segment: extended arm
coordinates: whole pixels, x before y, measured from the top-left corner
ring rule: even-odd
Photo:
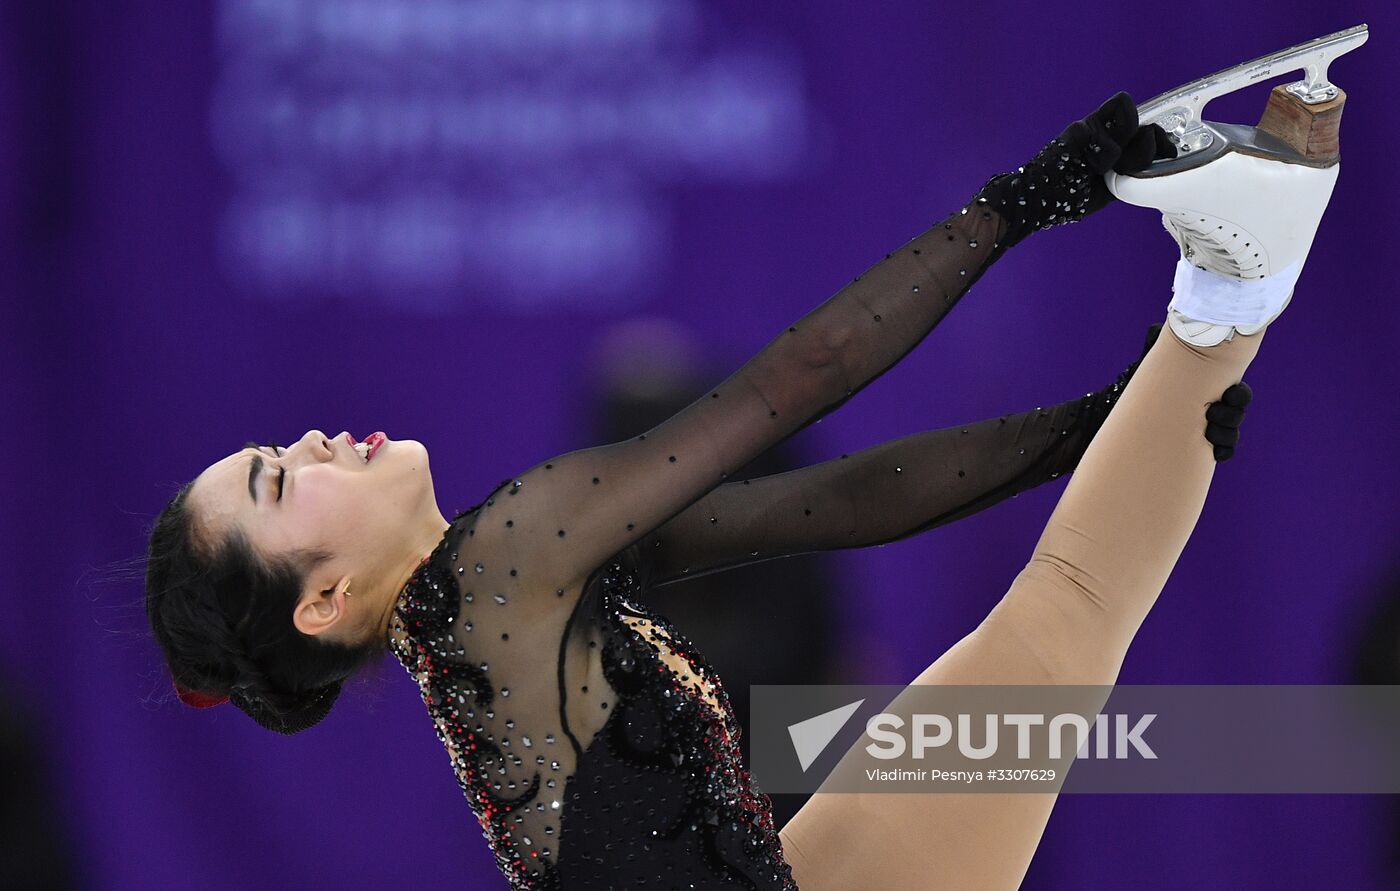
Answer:
[[[729,378],[655,429],[628,441],[571,452],[534,466],[510,482],[484,506],[476,528],[551,586],[575,581],[724,482],[730,473],[845,402],[921,342],[1005,248],[1035,229],[1076,219],[1091,209],[1090,180],[1102,191],[1102,173],[1122,149],[1106,137],[1097,117],[1096,130],[1076,121],[1084,137],[1076,144],[1054,141],[1028,166],[1035,174],[996,176],[973,201],[898,249],[785,330]],[[1095,114],[1119,122],[1117,134],[1133,140],[1137,120],[1130,101],[1122,94]],[[1068,164],[1052,161],[1064,154],[1072,159]],[[1152,155],[1149,151],[1137,159],[1144,166]]]
[[[1053,406],[910,435],[828,461],[782,473],[722,485],[642,540],[642,551],[652,562],[652,586],[755,562],[821,550],[864,547],[896,541],[966,517],[1073,470],[1136,371],[1141,358],[1101,390]],[[1217,460],[1226,460],[1234,453],[1249,388],[1238,383],[1206,408],[1203,419],[1204,437],[1214,445]],[[1144,355],[1158,336],[1160,325],[1149,329]]]
[[[1095,411],[1101,393],[1053,406],[953,427],[920,432],[800,469],[722,485],[643,540],[643,551],[652,561],[652,585],[769,559],[822,550],[866,547],[899,540],[967,516],[1073,470],[1105,411]]]
[[[897,250],[784,331],[730,377],[650,432],[618,443],[566,453],[535,466],[506,484],[507,496],[497,496],[484,510],[478,529],[496,529],[520,544],[530,538],[530,563],[554,583],[576,579],[690,505],[759,454],[837,408],[917,345],[978,278],[1004,224],[997,214],[985,210],[954,214]]]

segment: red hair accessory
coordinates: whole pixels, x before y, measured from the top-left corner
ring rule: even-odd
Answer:
[[[197,708],[207,708],[223,704],[229,700],[228,695],[214,695],[186,688],[177,681],[174,681],[174,686],[181,701],[189,706]]]

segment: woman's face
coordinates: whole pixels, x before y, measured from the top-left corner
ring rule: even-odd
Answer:
[[[352,592],[362,583],[379,584],[397,572],[414,544],[408,534],[419,531],[437,513],[426,448],[415,440],[384,440],[368,462],[354,449],[348,432],[330,438],[313,429],[287,448],[245,448],[213,464],[197,477],[187,497],[201,530],[217,542],[232,528],[241,529],[257,552],[265,557],[284,556],[301,549],[320,549],[333,557],[316,570],[303,597],[334,586],[341,577],[350,577]]]

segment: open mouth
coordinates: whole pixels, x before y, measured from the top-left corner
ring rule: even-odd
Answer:
[[[381,430],[369,435],[363,442],[356,442],[353,436],[350,436],[352,446],[367,464],[373,458],[386,442],[387,438]]]

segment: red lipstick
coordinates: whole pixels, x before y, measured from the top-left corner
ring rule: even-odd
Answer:
[[[381,447],[385,444],[387,437],[383,431],[377,431],[367,437],[365,441],[370,447],[367,453],[367,462],[373,459]]]

